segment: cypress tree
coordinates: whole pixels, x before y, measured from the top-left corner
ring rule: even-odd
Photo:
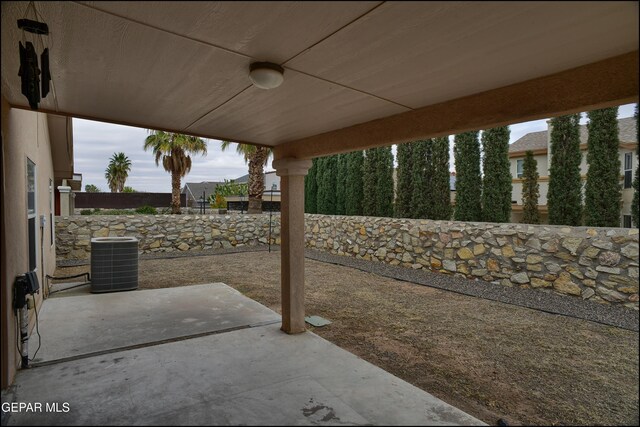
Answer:
[[[348,171],[347,170],[347,161],[346,154],[341,154],[336,156],[335,160],[337,171],[336,171],[335,210],[335,215],[345,215],[346,211],[346,188]]]
[[[376,208],[376,215],[382,217],[393,217],[394,208],[393,204],[394,198],[394,183],[393,179],[394,161],[392,146],[378,148],[378,160],[376,170],[377,175]]]
[[[482,135],[482,144],[484,155],[483,163],[482,202],[482,213],[484,221],[503,223],[510,221],[511,211],[512,178],[510,173],[509,148],[509,143],[510,131],[508,126],[485,130]]]
[[[307,176],[305,176],[305,212],[308,213],[313,214],[317,213],[317,193],[318,189],[317,184],[317,179],[318,159],[314,158],[312,161],[312,166],[309,170]]]
[[[336,156],[328,156],[320,159],[318,171],[318,213],[323,214],[331,215],[335,214],[336,170]]]
[[[363,210],[362,206],[363,202],[363,176],[364,154],[362,151],[356,151],[346,155],[347,174],[346,187],[345,213],[348,215],[363,215]]]
[[[362,205],[363,211],[363,215],[368,216],[376,216],[376,173],[377,153],[377,149],[369,149],[365,151],[365,156],[363,166],[363,201]]]
[[[317,193],[316,212],[319,214],[326,214],[327,209],[326,206],[326,187],[323,182],[326,168],[326,157],[322,157],[317,159],[317,169],[316,173],[317,189]]]
[[[456,205],[454,215],[454,219],[458,221],[482,221],[481,197],[482,191],[482,179],[480,169],[480,147],[478,139],[478,131],[472,131],[456,135],[454,141],[454,150],[456,173]]]
[[[450,220],[452,211],[451,202],[449,159],[449,137],[444,137],[434,138],[432,141],[431,159],[432,167],[432,189],[430,214],[429,218],[436,220]]]
[[[638,111],[639,107],[636,103],[635,116],[636,121],[637,143],[636,151],[637,153],[637,164],[635,177],[633,182],[634,194],[631,209],[632,219],[633,223],[636,227],[640,226],[640,159],[640,138],[640,129],[638,126]]]
[[[582,222],[582,201],[580,167],[582,155],[580,151],[579,126],[580,114],[574,114],[551,119],[551,156],[548,194],[549,224],[579,226]]]
[[[585,192],[585,225],[599,227],[620,227],[620,208],[621,196],[620,174],[621,164],[618,151],[619,144],[617,116],[618,107],[588,111],[589,122],[587,126],[588,131],[587,156],[588,171]]]
[[[326,206],[327,214],[332,215],[336,215],[336,195],[337,181],[338,159],[338,155],[331,156],[327,156],[326,163],[325,173],[323,177],[326,187],[326,191],[325,195],[326,199],[325,206]]]
[[[537,169],[537,162],[535,159],[532,151],[527,151],[524,161],[523,166],[522,198],[523,208],[523,214],[522,223],[533,224],[539,224],[540,220],[538,208],[539,192],[539,175]]]
[[[393,182],[393,155],[391,147],[382,147],[367,150],[364,168],[364,182],[363,189],[364,193],[363,210],[365,215],[388,217],[393,216],[393,199],[394,195]]]
[[[430,199],[431,195],[430,184],[431,175],[430,170],[431,166],[429,157],[431,140],[420,140],[413,143],[413,162],[412,179],[413,183],[412,190],[412,202],[410,208],[410,218],[428,218],[431,200]]]
[[[411,218],[411,210],[413,194],[413,148],[416,143],[404,143],[397,145],[397,160],[398,164],[397,173],[397,181],[395,205],[395,216],[401,218]]]

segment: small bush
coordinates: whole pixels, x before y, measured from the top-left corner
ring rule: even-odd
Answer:
[[[90,209],[84,209],[80,211],[80,214],[83,215],[90,215],[92,214],[92,210]]]
[[[156,215],[157,213],[157,209],[151,206],[146,205],[144,206],[139,207],[134,211],[139,214]]]
[[[135,212],[131,210],[121,209],[110,209],[112,210],[107,210],[100,213],[103,215],[131,215],[135,213]]]

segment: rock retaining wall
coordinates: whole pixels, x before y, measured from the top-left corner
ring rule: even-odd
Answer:
[[[479,279],[501,285],[534,288],[608,304],[619,304],[638,309],[638,229],[615,229],[514,224],[476,223],[365,217],[306,215],[306,243],[308,247],[346,256]],[[161,215],[150,216],[132,215],[128,216],[94,216],[57,218],[57,253],[59,259],[89,259],[90,238],[101,236],[137,236],[140,240],[141,253],[198,250],[246,245],[267,244],[270,216],[240,215],[181,216]],[[279,215],[273,215],[272,243],[279,244]]]
[[[140,240],[139,245],[140,253],[187,251],[194,251],[250,245],[268,244],[269,231],[269,215],[263,215],[103,215],[90,215],[86,216],[56,217],[56,251],[58,260],[90,258],[90,241],[91,237],[126,236],[136,237]],[[272,244],[280,244],[279,215],[273,215]]]

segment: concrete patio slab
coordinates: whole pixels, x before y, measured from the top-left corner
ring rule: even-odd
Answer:
[[[2,394],[2,425],[484,425],[480,421],[310,332],[290,336],[281,331],[278,314],[221,283],[177,288],[59,298],[46,301],[41,314],[42,351],[51,362],[18,372],[14,385]],[[32,404],[21,411],[4,411],[8,402]],[[194,331],[215,331],[211,334],[184,336]],[[77,357],[60,360],[70,354]],[[96,349],[109,350],[97,354]]]
[[[182,287],[50,298],[43,305],[39,315],[39,329],[43,340],[34,362],[35,364],[150,343],[203,334],[261,323],[279,321],[281,317],[277,313],[244,296],[234,289],[221,283]],[[29,352],[32,358],[37,346],[37,336],[33,333]]]
[[[298,335],[286,335],[274,324],[54,364],[18,372],[14,389],[2,396],[4,401],[42,403],[43,412],[10,413],[2,422],[6,425],[325,425],[482,425],[480,421],[365,361],[310,332]],[[50,402],[68,403],[69,412],[47,413],[44,409]]]

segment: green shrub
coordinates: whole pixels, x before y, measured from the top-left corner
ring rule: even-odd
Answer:
[[[84,209],[80,211],[80,214],[83,215],[90,215],[92,214],[92,210],[90,209]]]
[[[146,205],[144,206],[139,207],[134,211],[139,214],[156,215],[157,213],[157,209],[151,206]]]

